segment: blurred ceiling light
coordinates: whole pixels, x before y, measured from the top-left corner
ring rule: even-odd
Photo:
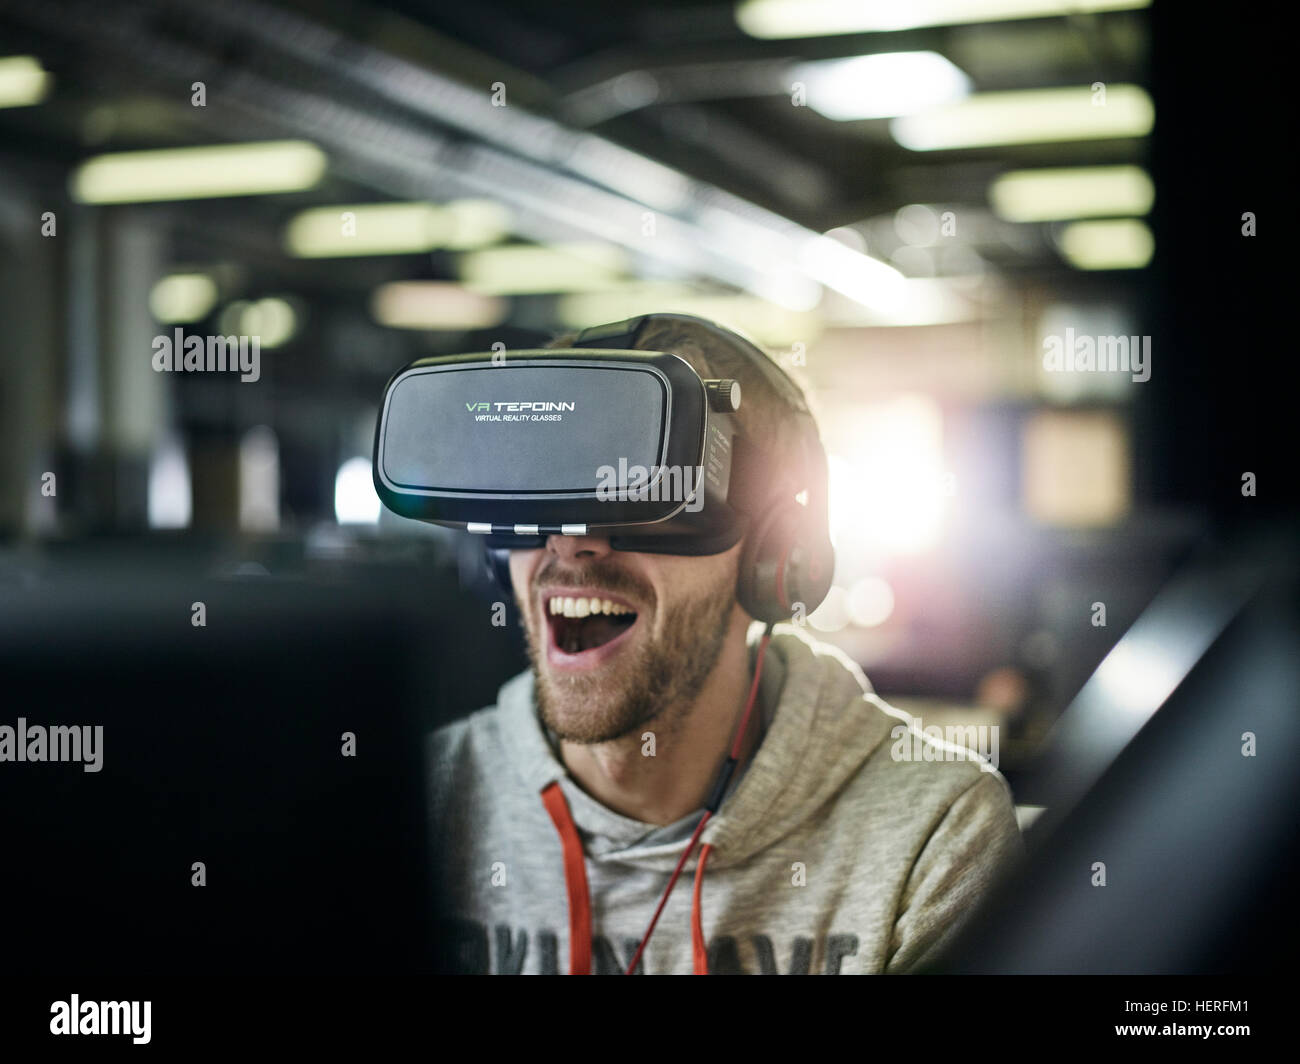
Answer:
[[[290,303],[284,299],[272,297],[253,301],[238,300],[230,304],[222,311],[219,321],[219,329],[223,335],[258,336],[260,348],[270,348],[280,346],[293,336],[297,329],[297,315]]]
[[[779,216],[758,212],[745,216],[719,206],[705,206],[698,211],[695,220],[699,229],[692,237],[711,253],[724,248],[730,255],[750,265],[752,276],[740,285],[753,295],[790,310],[803,311],[814,309],[823,297],[824,278],[813,278],[793,251],[815,241],[824,241],[841,249],[852,263],[864,258],[835,238],[820,236],[802,228],[793,228]],[[698,246],[694,255],[683,254],[675,259],[679,263],[688,263],[700,255]],[[662,256],[664,248],[660,237],[655,238]],[[840,278],[833,270],[827,270],[832,279]]]
[[[218,332],[223,335],[238,335],[241,331],[244,313],[251,305],[250,301],[244,300],[237,300],[230,303],[222,309],[218,319]]]
[[[185,528],[190,525],[192,513],[192,487],[189,465],[185,450],[178,437],[169,434],[158,445],[150,456],[148,473],[147,494],[148,523],[150,528]]]
[[[292,140],[114,153],[92,157],[76,169],[70,183],[71,194],[77,202],[98,204],[180,200],[276,193],[309,189],[317,184],[326,171],[327,159],[323,152],[310,142]]]
[[[815,628],[824,632],[834,632],[844,629],[851,621],[848,602],[848,594],[843,587],[835,585],[830,588],[826,598],[808,617],[809,623]]]
[[[1096,270],[1142,268],[1148,264],[1154,252],[1154,237],[1145,223],[1137,219],[1117,219],[1102,221],[1078,222],[1067,225],[1058,238],[1059,249],[1069,263],[1079,269]]]
[[[1145,170],[1136,165],[1025,170],[1006,172],[990,185],[989,198],[996,213],[1005,220],[1016,222],[1035,222],[1097,217],[1114,217],[1145,214],[1151,209],[1154,199],[1154,185]]]
[[[192,323],[206,318],[216,303],[218,296],[217,286],[212,278],[204,273],[172,274],[162,278],[153,286],[149,296],[150,311],[156,320],[162,323]]]
[[[1116,84],[1107,86],[1104,105],[1098,105],[1090,87],[1084,86],[977,94],[951,104],[894,119],[889,128],[898,144],[915,152],[1000,145],[1136,137],[1148,135],[1154,125],[1154,106],[1148,94],[1136,85]]]
[[[507,234],[511,216],[506,208],[490,200],[460,200],[440,206],[430,203],[400,203],[345,205],[312,208],[295,215],[285,229],[285,245],[292,255],[305,258],[427,253],[437,248],[462,250],[486,246],[502,239]]]
[[[970,94],[971,80],[946,58],[932,50],[864,55],[843,59],[822,60],[800,64],[792,69],[792,77],[807,87],[807,105],[827,117],[840,122],[899,116],[959,100]]]
[[[894,306],[905,278],[898,270],[868,255],[859,253],[832,237],[817,235],[805,240],[800,249],[800,264],[805,271],[826,286],[871,309],[886,313]]]
[[[0,58],[0,108],[28,106],[40,103],[48,91],[51,79],[37,59],[31,56],[13,56]]]
[[[978,320],[986,314],[985,308],[978,301],[960,293],[956,286],[966,278],[913,277],[904,279],[894,288],[892,300],[873,309],[853,302],[830,303],[821,314],[824,325],[851,328],[874,327],[906,327],[948,324]]]
[[[676,313],[691,314],[737,327],[760,344],[774,347],[814,342],[823,330],[820,314],[794,311],[751,295],[726,293],[703,293],[684,285],[634,283],[605,291],[567,295],[559,299],[556,311],[557,319],[565,328],[584,328],[601,322],[621,320],[647,313]]]
[[[471,291],[457,283],[440,281],[408,281],[386,283],[375,289],[371,301],[371,313],[377,322],[388,327],[414,329],[464,330],[490,327],[502,323],[506,314],[506,302],[500,298]]]
[[[380,501],[374,488],[371,460],[363,455],[347,459],[339,468],[336,475],[334,504],[338,524],[377,524],[380,514]]]
[[[923,278],[933,278],[936,273],[935,256],[928,248],[903,244],[890,255],[890,262],[912,279]]]
[[[467,288],[485,295],[535,294],[586,290],[614,285],[627,266],[627,254],[615,245],[596,243],[573,243],[547,246],[535,245],[520,245],[497,247],[464,253],[459,258],[460,277]]]
[[[894,233],[906,246],[927,247],[937,243],[941,235],[940,219],[937,212],[925,204],[908,204],[896,211],[893,221]]]
[[[843,244],[850,249],[860,254],[865,254],[867,250],[867,243],[864,235],[860,230],[850,226],[842,226],[826,231],[823,235],[838,242]]]
[[[584,135],[578,139],[571,152],[563,161],[567,168],[589,180],[595,180],[645,205],[669,212],[677,211],[686,205],[690,197],[691,180],[679,172],[598,136]]]
[[[895,597],[891,586],[883,579],[876,577],[867,577],[854,582],[848,593],[848,610],[853,624],[863,627],[874,627],[882,624],[894,613]]]
[[[826,36],[855,33],[892,31],[924,27],[1083,14],[1097,12],[1139,9],[1149,6],[1150,0],[907,0],[743,0],[735,9],[736,23],[750,36],[769,39]]]
[[[280,489],[280,468],[278,440],[273,429],[265,425],[259,425],[248,430],[239,441],[239,525],[244,530],[264,532],[278,529],[280,521],[279,497]]]

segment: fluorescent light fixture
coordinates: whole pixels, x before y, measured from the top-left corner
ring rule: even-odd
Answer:
[[[1135,219],[1112,220],[1071,223],[1063,229],[1058,239],[1060,250],[1069,263],[1079,269],[1096,270],[1142,268],[1148,264],[1154,252],[1154,238],[1150,230],[1142,221]]]
[[[508,207],[493,200],[483,199],[459,199],[445,204],[442,208],[450,218],[451,230],[444,246],[452,250],[467,250],[495,243],[508,235],[512,222],[512,213]]]
[[[985,313],[978,302],[961,293],[956,286],[963,278],[905,278],[895,290],[889,304],[868,308],[852,301],[829,305],[822,316],[827,327],[853,328],[870,327],[906,327],[948,324],[979,320]]]
[[[463,253],[459,260],[460,277],[467,288],[484,295],[536,294],[586,290],[614,285],[627,266],[626,255],[622,249],[610,244],[590,243],[572,243],[553,245],[516,245],[491,248]]]
[[[952,25],[1138,9],[1148,7],[1151,0],[905,0],[745,0],[735,6],[736,23],[750,36],[767,39],[803,38],[855,33],[895,31],[930,26]]]
[[[229,304],[223,309],[218,322],[220,334],[257,337],[261,348],[271,348],[280,346],[293,336],[298,326],[297,315],[293,307],[287,300],[275,296],[254,301],[238,300]]]
[[[510,214],[502,205],[487,200],[460,200],[441,206],[430,203],[399,203],[343,205],[314,208],[297,213],[285,229],[285,245],[292,255],[305,258],[428,253],[436,248],[469,249],[496,243],[508,233]]]
[[[910,150],[923,151],[1015,144],[1057,142],[1146,136],[1154,125],[1154,106],[1147,92],[1135,85],[1119,84],[1107,86],[1103,105],[1087,86],[976,94],[961,101],[894,119],[889,127],[897,143]]]
[[[74,173],[70,182],[72,196],[77,202],[99,204],[181,200],[277,193],[308,189],[317,184],[326,171],[327,158],[319,148],[305,141],[274,141],[266,142],[114,153],[97,156],[85,161]]]
[[[457,283],[438,281],[408,281],[387,283],[378,287],[373,293],[371,303],[372,315],[377,322],[388,327],[414,329],[464,330],[490,327],[502,323],[507,312],[504,299],[471,291]]]
[[[969,94],[972,85],[966,74],[933,50],[876,54],[804,63],[792,69],[792,78],[806,86],[808,105],[828,118],[840,121],[849,121],[899,116],[960,100]]]
[[[280,346],[293,336],[297,329],[297,316],[291,304],[284,299],[272,297],[258,300],[247,305],[240,316],[239,335],[258,336],[261,348],[272,348]]]
[[[205,319],[217,302],[218,290],[212,278],[204,273],[172,274],[162,278],[153,286],[149,298],[150,310],[156,320],[162,323],[191,323]]]
[[[1026,170],[1008,172],[995,179],[990,188],[989,197],[995,212],[1005,220],[1016,222],[1033,222],[1147,214],[1154,202],[1154,184],[1144,169],[1130,165]]]
[[[0,58],[0,108],[28,106],[41,102],[47,93],[51,79],[38,60],[30,56],[13,56]]]

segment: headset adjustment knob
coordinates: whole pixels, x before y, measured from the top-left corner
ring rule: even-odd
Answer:
[[[704,381],[710,409],[720,413],[734,413],[741,407],[741,389],[738,381],[731,379],[717,379]]]

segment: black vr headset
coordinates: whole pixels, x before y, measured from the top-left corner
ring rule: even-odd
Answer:
[[[506,592],[511,588],[506,562],[509,550],[542,548],[550,535],[606,535],[613,550],[703,556],[727,551],[747,534],[736,597],[752,617],[773,622],[816,609],[829,589],[834,564],[827,519],[825,456],[813,418],[796,387],[759,349],[734,333],[697,317],[661,313],[583,330],[571,348],[526,349],[420,359],[397,373],[386,386],[376,432],[373,469],[375,486],[382,503],[398,515],[483,534],[491,567]],[[706,329],[715,342],[741,355],[763,375],[800,425],[800,454],[785,462],[757,447],[738,429],[741,389],[734,379],[702,380],[690,364],[673,353],[636,349],[637,338],[648,322],[684,321]]]

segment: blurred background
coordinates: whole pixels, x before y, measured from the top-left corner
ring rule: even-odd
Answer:
[[[61,586],[95,599],[160,580],[334,588],[339,603],[378,592],[419,641],[425,724],[483,706],[524,660],[514,626],[496,627],[469,537],[382,514],[369,477],[374,422],[385,379],[417,356],[538,344],[558,332],[658,310],[702,314],[751,335],[809,388],[831,459],[836,587],[811,624],[856,659],[884,697],[932,722],[1002,723],[1001,765],[1013,784],[1048,729],[1155,593],[1196,547],[1288,513],[1292,456],[1269,382],[1278,349],[1262,318],[1284,274],[1245,230],[1266,197],[1257,156],[1273,143],[1268,106],[1243,79],[1255,61],[1218,43],[1215,26],[1143,0],[928,0],[924,3],[769,0],[334,2],[0,0],[0,580],[11,638]],[[259,374],[156,372],[157,345],[190,336],[257,336]],[[1125,337],[1148,346],[1150,377],[1044,368],[1052,336]],[[190,592],[175,591],[175,639],[191,636]],[[364,661],[339,695],[366,703]],[[1214,51],[1214,73],[1190,60]]]

